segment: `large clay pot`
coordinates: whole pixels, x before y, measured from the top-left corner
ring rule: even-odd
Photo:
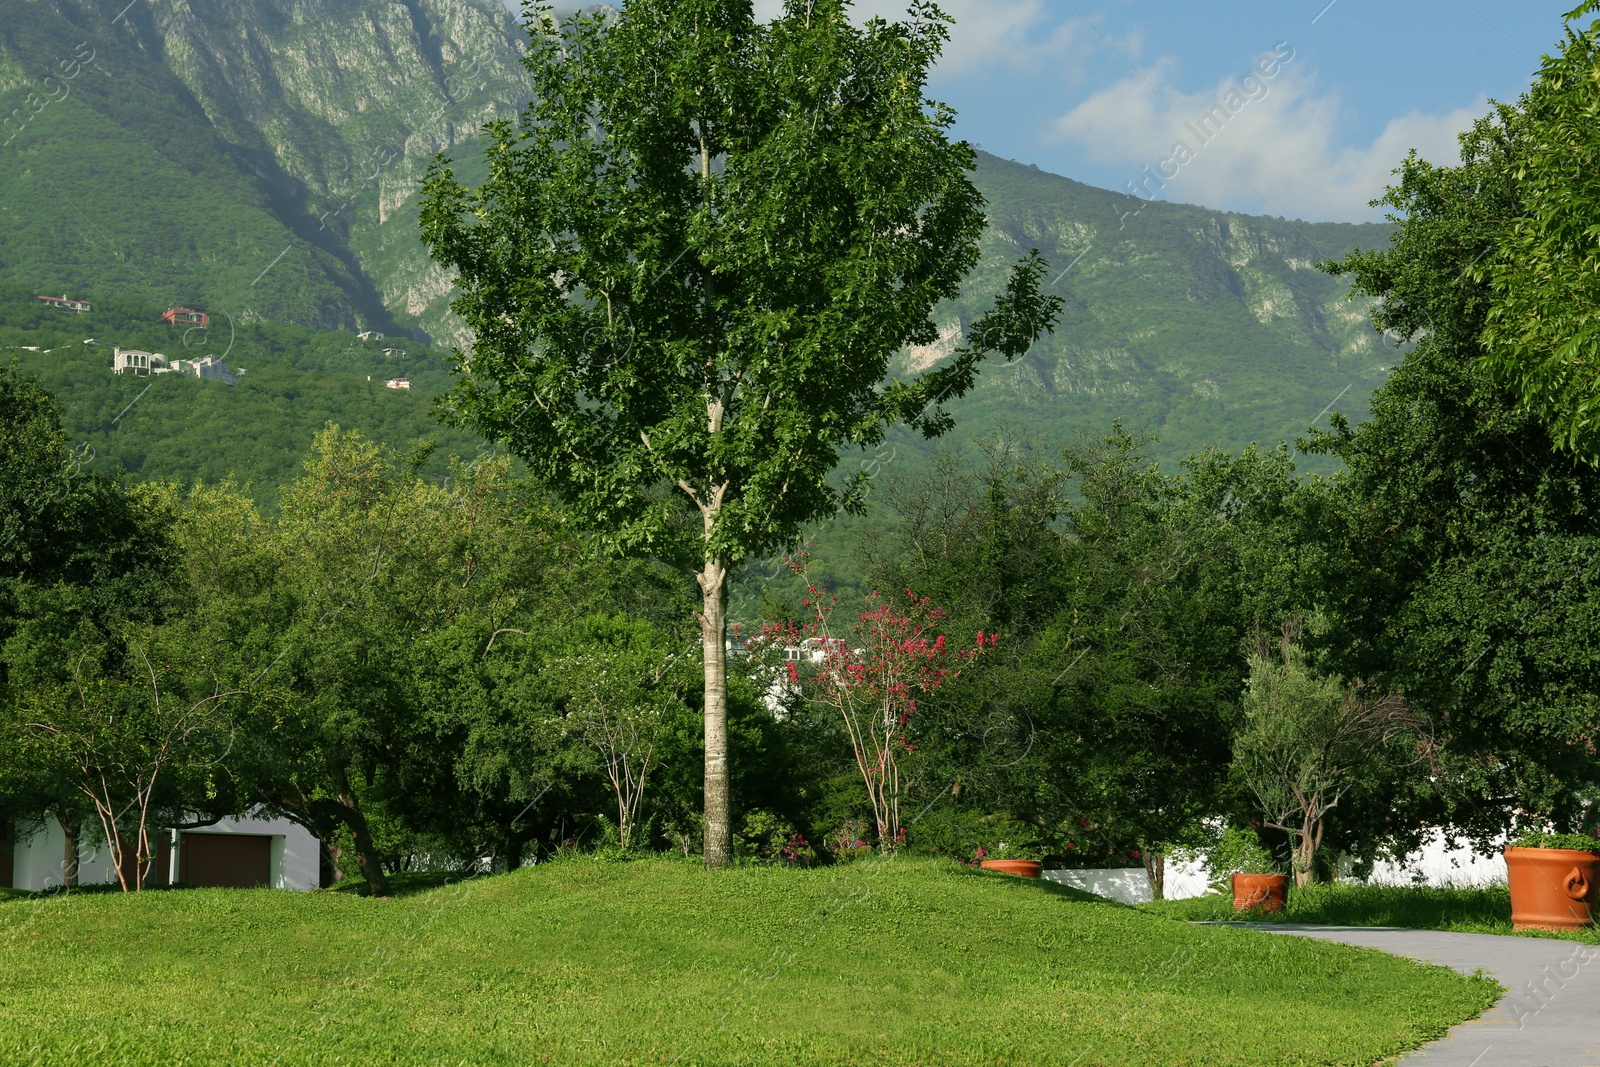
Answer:
[[[1514,929],[1568,930],[1594,925],[1597,908],[1597,893],[1600,889],[1600,854],[1582,850],[1508,847],[1503,855],[1507,866]]]
[[[1036,878],[1040,876],[1042,865],[1040,861],[1018,859],[981,860],[982,868],[1020,876]]]
[[[1285,874],[1258,874],[1236,873],[1232,875],[1233,903],[1236,911],[1247,911],[1257,908],[1269,912],[1283,911],[1286,903],[1288,878]]]

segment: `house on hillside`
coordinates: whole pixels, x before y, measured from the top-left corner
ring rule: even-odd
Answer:
[[[65,295],[58,297],[39,295],[36,299],[51,306],[77,313],[90,312],[93,306],[88,301],[69,298]]]
[[[113,353],[113,374],[132,374],[142,376],[169,373],[172,369],[168,357],[160,353],[155,353],[115,346]]]
[[[114,374],[132,374],[141,376],[157,374],[176,373],[204,379],[219,380],[230,386],[236,384],[237,378],[216,356],[208,356],[196,359],[172,359],[164,354],[132,349],[124,349],[119,346],[114,348],[112,369]]]
[[[382,332],[368,330],[357,333],[357,338],[363,341],[375,340],[379,341],[383,340],[385,336]]]
[[[208,356],[198,359],[180,359],[171,362],[171,371],[204,379],[219,380],[230,386],[235,385],[238,379],[217,357]]]
[[[412,387],[407,377],[402,377],[387,380],[386,385],[388,389],[401,389],[408,390]]]
[[[160,320],[175,326],[180,325],[194,325],[205,326],[209,325],[209,316],[203,312],[188,308],[170,308],[160,316]]]
[[[164,828],[150,837],[159,844],[145,876],[146,885],[183,884],[197,886],[310,890],[321,885],[321,859],[318,841],[307,829],[283,818],[245,817],[185,830]],[[57,820],[48,817],[33,827],[15,824],[0,826],[0,887],[37,891],[62,886],[66,836]],[[77,850],[79,885],[115,883],[118,877],[106,847],[80,842]]]
[[[841,652],[845,646],[844,640],[839,638],[813,637],[786,640],[783,636],[741,638],[735,626],[734,633],[725,638],[726,653],[731,658],[746,658],[762,654],[764,646],[772,644],[774,651],[764,656],[762,666],[757,673],[758,684],[765,682],[764,705],[776,720],[781,721],[786,718],[793,703],[800,698],[801,688],[793,679],[790,666],[807,662],[818,665],[826,663],[831,655]],[[858,648],[852,651],[858,657],[862,650]]]

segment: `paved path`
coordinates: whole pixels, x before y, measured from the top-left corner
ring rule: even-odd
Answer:
[[[1319,926],[1275,923],[1236,925],[1375,948],[1412,959],[1448,966],[1469,975],[1480,968],[1491,974],[1510,991],[1481,1018],[1458,1025],[1445,1038],[1401,1058],[1400,1064],[1430,1067],[1600,1067],[1600,946],[1550,939],[1388,928]]]

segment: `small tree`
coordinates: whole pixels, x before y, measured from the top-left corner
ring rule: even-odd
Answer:
[[[19,721],[26,744],[40,763],[65,776],[93,806],[124,892],[141,890],[154,854],[150,836],[152,814],[168,797],[174,814],[180,814],[186,797],[221,756],[227,735],[222,705],[240,692],[211,681],[210,692],[152,654],[149,639],[133,638],[120,658],[105,646],[80,652],[68,684],[29,693]],[[124,678],[112,669],[121,658],[130,675]]]
[[[934,629],[946,613],[908,589],[905,610],[873,593],[874,605],[862,612],[848,639],[832,635],[829,624],[835,601],[810,585],[808,604],[815,618],[801,627],[791,622],[770,624],[763,629],[764,646],[814,650],[815,668],[802,671],[800,660],[785,660],[789,683],[810,699],[834,709],[844,723],[873,814],[881,851],[889,851],[901,845],[902,827],[900,807],[906,784],[902,778],[902,756],[916,750],[908,731],[919,700],[959,674],[959,667],[997,642],[997,635],[978,632],[973,648],[955,649]]]
[[[1289,833],[1294,842],[1293,863],[1297,886],[1311,882],[1316,854],[1322,842],[1328,816],[1371,765],[1378,752],[1395,739],[1415,732],[1415,719],[1400,696],[1367,697],[1359,686],[1316,671],[1299,645],[1299,622],[1285,622],[1277,649],[1258,647],[1250,658],[1250,674],[1243,703],[1244,723],[1234,738],[1234,765],[1258,800],[1267,826]]]
[[[975,318],[949,360],[908,382],[889,379],[890,361],[907,345],[931,345],[941,333],[932,315],[977,264],[986,214],[971,177],[974,149],[947,138],[954,112],[924,96],[928,72],[948,38],[948,18],[928,0],[910,0],[908,21],[852,23],[849,0],[789,0],[775,22],[757,24],[750,0],[636,0],[556,21],[547,4],[533,4],[527,24],[534,95],[522,123],[487,127],[488,180],[477,191],[463,188],[441,157],[426,179],[421,230],[434,258],[454,272],[460,294],[451,306],[474,331],[448,411],[516,452],[614,550],[653,554],[693,572],[700,588],[705,720],[705,862],[718,867],[732,858],[725,646],[728,573],[742,558],[793,543],[804,523],[863,504],[865,478],[829,484],[844,449],[876,446],[896,421],[934,437],[953,423],[943,404],[969,390],[987,353],[1016,358],[1055,323],[1062,301],[1039,295],[1046,267],[1035,251],[1016,266],[992,310]]]
[[[589,621],[586,645],[573,654],[554,661],[549,667],[563,695],[570,724],[598,754],[617,803],[619,844],[624,851],[634,845],[649,777],[658,764],[660,750],[675,710],[681,709],[681,693],[686,680],[681,656],[665,653],[653,642],[646,626],[629,624],[624,620],[597,619]]]

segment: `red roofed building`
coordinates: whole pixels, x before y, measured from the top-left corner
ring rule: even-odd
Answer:
[[[92,305],[87,301],[71,299],[65,296],[59,297],[40,295],[36,299],[55,307],[76,312],[88,312],[92,310]]]
[[[164,313],[160,320],[175,325],[184,324],[204,326],[209,325],[209,316],[202,312],[187,308],[173,308]]]

